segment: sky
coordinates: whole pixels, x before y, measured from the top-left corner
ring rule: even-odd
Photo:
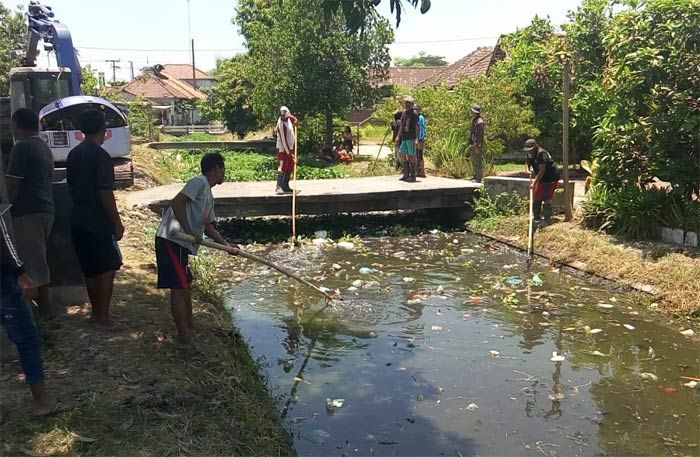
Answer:
[[[57,19],[67,25],[72,35],[74,45],[78,50],[81,64],[105,73],[108,82],[112,77],[112,67],[105,59],[119,59],[116,80],[130,80],[130,60],[137,76],[141,68],[158,63],[191,63],[190,36],[195,40],[195,65],[204,71],[213,70],[217,57],[228,57],[244,51],[244,42],[232,22],[237,0],[46,0],[41,3],[52,7]],[[415,56],[421,51],[445,57],[450,62],[454,62],[480,46],[495,45],[498,36],[528,25],[534,15],[549,16],[556,26],[566,22],[566,13],[577,7],[582,0],[432,0],[431,10],[424,16],[410,6],[404,13],[400,26],[395,32],[395,42],[391,47],[391,58]],[[47,56],[42,49],[37,65],[56,65],[52,55]],[[20,0],[0,0],[11,9],[29,2]],[[389,18],[389,0],[381,0],[378,10]]]

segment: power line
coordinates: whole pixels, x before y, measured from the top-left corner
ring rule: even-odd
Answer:
[[[453,39],[432,40],[414,41],[401,41],[390,43],[390,45],[413,44],[455,43],[453,42],[474,41],[492,39],[496,39],[500,37],[498,34],[493,36],[469,37]],[[190,52],[192,49],[157,49],[135,48],[116,48],[102,47],[78,46],[78,49],[92,50],[111,51],[147,52]],[[197,49],[197,52],[239,52],[246,51],[246,48],[234,48],[230,49]]]

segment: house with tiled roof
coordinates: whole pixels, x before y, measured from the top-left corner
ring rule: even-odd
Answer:
[[[502,52],[499,45],[494,46],[480,47],[466,56],[454,63],[446,67],[442,67],[442,70],[420,82],[420,86],[441,85],[445,85],[451,88],[458,84],[462,79],[488,75],[490,69],[496,60],[502,57]]]
[[[419,86],[422,82],[444,70],[446,67],[441,67],[431,66],[429,67],[390,67],[388,70],[389,84],[395,87],[415,88]]]
[[[193,67],[189,64],[162,64],[163,72],[170,76],[170,77],[186,83],[193,87],[200,88],[204,88],[212,86],[217,81],[214,77],[206,73],[195,67],[193,76]]]
[[[121,100],[128,102],[140,96],[147,100],[151,106],[159,115],[162,125],[185,125],[201,122],[201,112],[196,106],[197,101],[207,98],[204,93],[187,82],[176,77],[165,71],[166,65],[156,65],[144,70],[142,74],[129,83],[119,88],[117,95]],[[177,75],[177,68],[171,68]]]

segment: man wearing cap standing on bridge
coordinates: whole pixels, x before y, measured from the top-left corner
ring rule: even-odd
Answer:
[[[538,144],[535,139],[526,139],[524,151],[526,154],[526,169],[531,172],[531,180],[530,189],[533,189],[533,224],[537,227],[540,223],[540,217],[544,216],[544,225],[548,225],[551,221],[553,210],[551,202],[559,180],[559,173],[550,153],[540,146]]]
[[[400,157],[403,169],[403,176],[399,179],[406,182],[415,182],[417,172],[416,149],[418,142],[417,138],[418,132],[418,117],[414,108],[414,101],[412,97],[408,96],[404,100],[404,108],[396,141],[399,145]]]
[[[278,152],[278,160],[279,162],[276,189],[276,194],[292,193],[292,189],[288,185],[293,172],[296,159],[296,152],[295,148],[296,142],[296,133],[294,127],[297,122],[297,118],[291,114],[289,110],[285,105],[280,108],[280,115],[277,122],[276,129],[277,140],[276,145]]]
[[[473,104],[471,107],[471,114],[472,118],[469,142],[469,150],[474,171],[474,175],[473,180],[478,183],[481,183],[483,172],[483,160],[484,130],[484,121],[481,115],[481,109],[479,105]]]

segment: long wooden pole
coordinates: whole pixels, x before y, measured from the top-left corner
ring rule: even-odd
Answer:
[[[570,87],[570,59],[565,56],[563,70],[563,122],[562,140],[563,156],[563,170],[564,192],[565,201],[564,205],[565,215],[565,220],[570,221],[573,217],[571,203],[572,196],[570,195],[569,182],[569,109]]]
[[[289,270],[270,261],[235,247],[229,246],[206,240],[202,240],[200,245],[223,251],[231,254],[236,255],[258,262],[276,270],[285,275],[313,289],[321,294],[329,300],[342,300],[338,297],[330,294],[312,283]],[[198,243],[193,236],[185,234],[177,232],[172,232],[170,237],[190,243]]]
[[[294,128],[295,141],[294,139],[293,172],[293,177],[292,200],[292,243],[291,248],[293,249],[297,242],[296,235],[296,199],[297,187],[296,183],[297,171],[297,162],[298,152],[297,148],[298,144],[298,130],[296,126]]]
[[[531,261],[533,255],[534,245],[534,209],[534,193],[533,189],[529,189],[529,216],[528,220],[529,224],[528,233],[527,256],[527,264],[529,265]]]

